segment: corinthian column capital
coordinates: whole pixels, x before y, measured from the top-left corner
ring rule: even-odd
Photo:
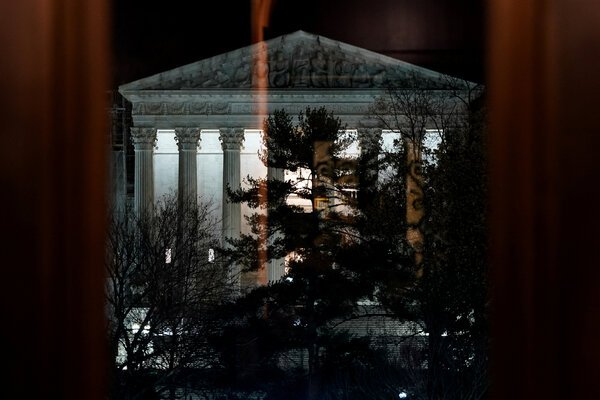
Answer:
[[[175,139],[177,143],[179,150],[195,150],[198,146],[200,139],[200,128],[183,127],[179,127],[175,129]]]
[[[244,128],[220,128],[220,134],[219,138],[221,142],[223,150],[240,150],[244,139]]]
[[[130,127],[131,135],[131,139],[136,149],[152,149],[157,141],[157,132],[156,128],[148,127]]]

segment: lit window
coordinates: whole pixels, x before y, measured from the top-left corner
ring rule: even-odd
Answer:
[[[355,199],[356,200],[358,196],[358,189],[352,188],[343,188],[341,189],[345,196],[351,199]]]
[[[327,197],[316,197],[314,200],[314,208],[317,210],[322,210],[327,208],[329,200]]]
[[[135,334],[139,332],[141,327],[140,324],[136,323],[133,323],[131,327],[132,333]],[[142,330],[143,335],[144,334],[148,334],[150,331],[150,326],[146,324]]]
[[[210,248],[208,251],[208,262],[213,263],[215,259],[215,254],[214,249]]]
[[[172,252],[171,248],[167,248],[165,251],[165,262],[166,264],[170,264],[172,261]]]

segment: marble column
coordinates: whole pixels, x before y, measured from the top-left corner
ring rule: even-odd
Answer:
[[[241,184],[240,157],[241,146],[244,139],[244,130],[241,128],[220,128],[220,139],[222,144],[223,154],[223,209],[222,216],[223,238],[239,238],[241,227],[241,205],[238,203],[233,203],[229,201],[227,189],[236,190],[240,188]]]
[[[285,273],[285,258],[274,258],[269,260],[267,264],[267,278],[269,283],[279,281]],[[267,178],[269,182],[273,180],[282,181],[284,180],[284,169],[280,168],[268,167],[267,174]],[[280,233],[275,233],[269,237],[269,244],[271,244],[276,240],[282,237]]]
[[[361,160],[368,169],[371,174],[376,174],[378,170],[376,163],[381,149],[382,132],[382,128],[357,128]]]
[[[176,139],[179,152],[178,188],[179,203],[183,205],[190,204],[188,205],[197,204],[197,150],[200,138],[200,128],[186,128],[175,128]]]
[[[221,128],[219,138],[221,142],[223,151],[223,186],[222,215],[223,245],[227,246],[226,239],[236,239],[240,237],[241,227],[241,204],[230,202],[228,196],[227,189],[236,190],[240,188],[241,184],[240,157],[241,146],[244,139],[244,130],[240,128]],[[232,264],[229,272],[238,290],[242,290],[242,280],[241,271],[238,265]]]
[[[139,214],[147,212],[152,209],[154,201],[154,182],[153,159],[153,151],[157,138],[157,131],[155,128],[143,127],[131,127],[131,139],[134,145],[135,157],[134,205],[134,211]]]
[[[372,200],[373,190],[378,181],[379,161],[379,155],[381,150],[382,128],[358,128],[358,138],[360,149],[360,155],[358,169],[358,181],[359,189],[358,195],[359,207]]]

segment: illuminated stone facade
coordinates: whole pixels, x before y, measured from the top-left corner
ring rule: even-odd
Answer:
[[[218,219],[222,221],[224,237],[235,237],[250,230],[243,222],[243,215],[249,212],[244,205],[228,203],[225,193],[225,187],[238,188],[246,176],[266,176],[267,169],[256,156],[261,144],[261,128],[266,117],[276,109],[283,109],[293,115],[308,108],[325,107],[339,117],[347,128],[357,130],[360,140],[350,151],[357,154],[361,149],[359,143],[368,143],[370,138],[382,137],[384,144],[390,145],[394,135],[387,135],[384,124],[369,115],[369,109],[377,98],[385,94],[386,88],[409,77],[417,77],[425,81],[441,81],[443,75],[377,53],[301,31],[293,33],[122,85],[118,90],[131,104],[132,129],[131,136],[135,145],[135,209],[142,211],[163,195],[173,191],[212,203]],[[264,276],[257,278],[260,282],[278,280],[283,274],[283,261],[268,263]]]

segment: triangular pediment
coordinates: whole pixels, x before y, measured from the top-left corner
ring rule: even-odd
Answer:
[[[444,78],[442,74],[358,47],[302,31],[292,33],[219,55],[132,82],[121,86],[120,90],[181,90],[246,89],[265,87],[276,89],[292,88],[297,89],[310,88],[325,89],[366,88],[383,88],[415,77],[424,82],[439,82]]]

